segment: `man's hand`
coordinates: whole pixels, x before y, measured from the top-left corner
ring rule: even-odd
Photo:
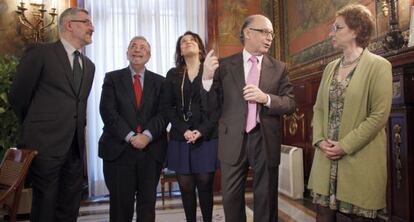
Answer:
[[[268,96],[260,90],[257,86],[251,84],[247,84],[243,89],[244,100],[251,102],[255,102],[263,104],[266,104],[268,101]]]
[[[141,133],[139,133],[131,138],[131,144],[132,144],[134,148],[143,150],[142,149],[146,148],[146,147],[150,141],[150,138],[147,136]]]
[[[214,50],[210,50],[210,51],[206,56],[205,61],[204,59],[203,72],[202,79],[205,80],[209,80],[213,79],[214,74],[215,70],[219,67],[219,63],[218,59],[214,54]]]

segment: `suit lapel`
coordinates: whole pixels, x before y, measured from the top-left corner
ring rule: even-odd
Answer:
[[[146,70],[144,74],[144,84],[142,97],[141,108],[145,107],[145,104],[148,103],[151,98],[152,90],[154,89],[153,84],[154,82],[153,75],[150,71]]]
[[[275,69],[276,70],[274,66],[266,55],[264,55],[263,58],[261,68],[259,84],[259,88],[263,91],[266,92],[270,91],[272,84],[274,84],[274,78],[276,77],[277,73],[275,73]]]
[[[244,71],[243,58],[242,53],[239,53],[237,57],[232,61],[231,62],[231,67],[229,67],[231,73],[238,89],[239,91],[243,91],[242,90],[246,84],[245,80]]]
[[[82,74],[80,87],[79,91],[79,95],[82,95],[85,91],[87,87],[86,87],[87,85],[86,84],[89,77],[88,74],[91,73],[89,63],[86,62],[86,58],[85,57],[81,52],[80,56],[82,63]]]
[[[54,46],[56,50],[55,51],[56,54],[58,59],[62,65],[65,76],[70,86],[73,93],[76,94],[74,88],[73,82],[74,80],[72,70],[68,57],[67,53],[64,48],[61,42],[59,41],[57,41]]]
[[[135,91],[134,91],[132,79],[131,72],[129,69],[129,67],[123,69],[121,76],[121,81],[125,88],[126,89],[127,97],[130,101],[132,106],[136,109]]]

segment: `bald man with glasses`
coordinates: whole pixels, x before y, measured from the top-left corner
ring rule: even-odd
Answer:
[[[253,171],[254,213],[254,221],[261,222],[272,222],[277,221],[278,168],[280,160],[281,134],[281,126],[280,119],[283,115],[294,111],[295,105],[292,86],[289,82],[285,64],[276,60],[267,54],[274,36],[272,24],[269,19],[260,14],[247,17],[242,27],[240,39],[244,47],[243,51],[220,60],[210,51],[205,59],[203,73],[203,88],[208,92],[206,96],[209,104],[211,118],[218,121],[219,131],[219,157],[221,164],[221,179],[225,217],[226,222],[246,222],[244,194],[245,190],[247,173],[250,166]]]

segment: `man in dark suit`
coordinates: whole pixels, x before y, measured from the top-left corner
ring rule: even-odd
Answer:
[[[209,52],[204,63],[203,86],[208,92],[207,96],[210,104],[212,119],[218,119],[219,129],[219,156],[221,163],[221,179],[225,217],[227,222],[241,222],[246,221],[244,195],[247,171],[250,165],[254,173],[253,191],[254,195],[254,221],[261,222],[272,222],[277,220],[278,167],[280,160],[281,133],[280,124],[280,119],[282,115],[293,111],[295,106],[292,91],[292,87],[288,80],[285,64],[266,55],[270,47],[274,36],[272,22],[262,15],[252,15],[246,19],[241,30],[241,40],[244,46],[243,51],[218,61],[217,57],[213,55],[213,51]]]
[[[103,170],[106,184],[110,194],[110,222],[130,222],[133,217],[135,199],[136,201],[137,221],[154,222],[155,218],[156,189],[165,157],[167,141],[166,136],[166,121],[162,113],[160,100],[164,78],[146,69],[145,65],[151,57],[150,45],[144,37],[138,36],[131,40],[128,48],[127,55],[130,64],[126,68],[107,73],[103,85],[100,106],[100,111],[104,124],[103,133],[99,142],[99,155],[103,160]]]
[[[10,93],[10,102],[21,124],[21,146],[37,150],[39,152],[32,164],[29,175],[32,181],[33,189],[33,199],[31,217],[31,221],[51,222],[60,221],[76,221],[80,205],[84,167],[86,112],[87,100],[94,76],[95,66],[88,58],[80,53],[81,48],[92,42],[91,36],[94,30],[89,14],[86,10],[77,8],[70,8],[62,12],[58,23],[60,40],[54,43],[37,45],[27,50],[21,60]]]

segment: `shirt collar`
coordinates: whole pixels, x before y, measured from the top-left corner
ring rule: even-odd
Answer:
[[[77,49],[74,47],[66,40],[62,37],[61,36],[60,40],[62,44],[64,47],[64,48],[68,55],[72,55],[76,50],[81,51],[80,49]]]
[[[144,75],[146,68],[145,67],[141,70],[140,70],[138,74],[141,74],[141,78],[145,77],[144,76]],[[131,70],[131,74],[132,78],[135,74],[137,74],[131,66],[129,66],[130,72]]]
[[[251,54],[245,49],[243,49],[243,61],[244,63],[248,63],[249,60],[252,55],[253,54]],[[261,56],[255,56],[258,58],[258,62],[259,68],[263,59],[263,55],[259,55]]]

